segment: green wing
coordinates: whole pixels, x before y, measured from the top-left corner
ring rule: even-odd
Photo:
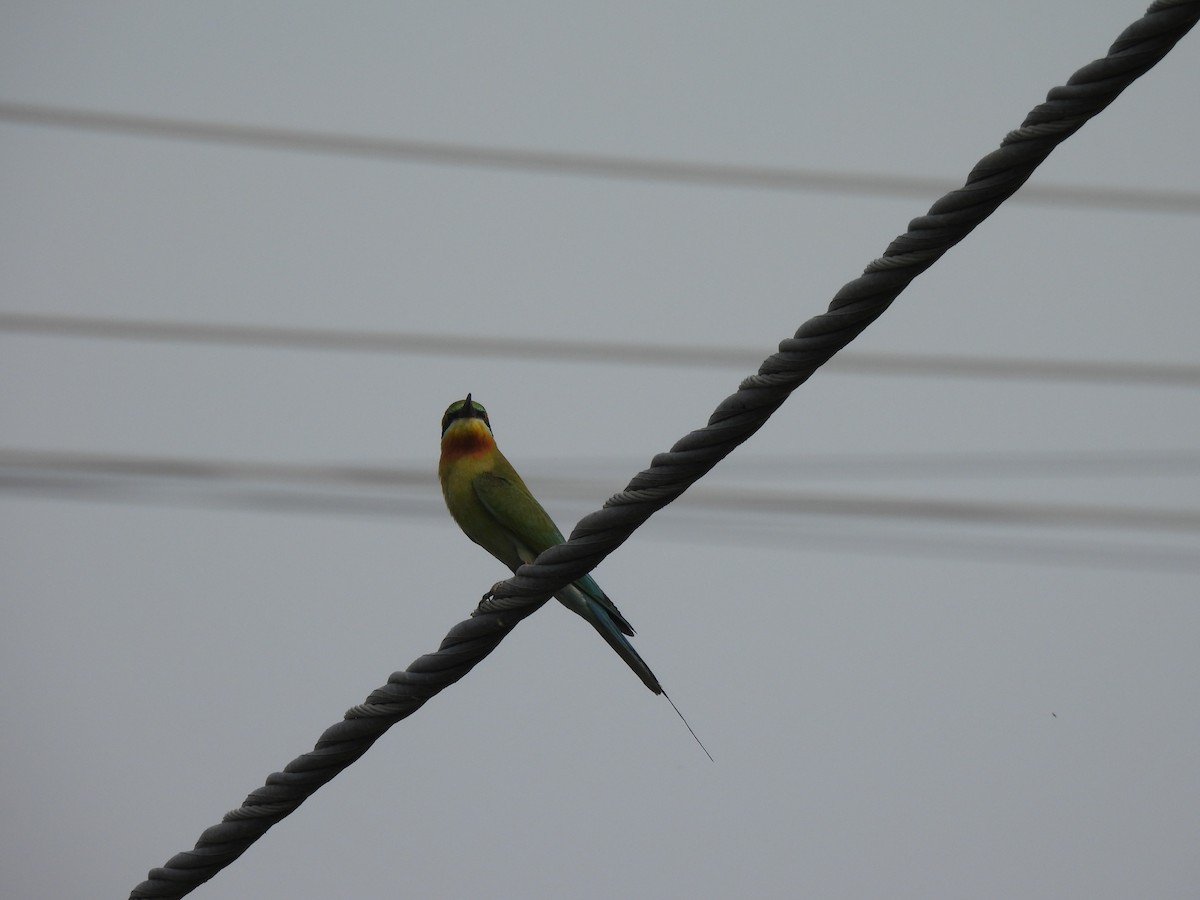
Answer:
[[[528,562],[549,547],[564,542],[563,535],[544,509],[522,484],[516,483],[492,472],[484,472],[472,479],[472,485],[481,503],[497,522],[526,550],[532,552]]]
[[[518,483],[493,472],[486,472],[474,477],[472,485],[482,505],[495,520],[513,538],[517,555],[525,562],[530,562],[547,548],[564,542],[563,535],[544,509],[522,483]],[[589,573],[573,583],[575,587],[598,605],[613,621],[619,631],[629,636],[636,632]],[[582,597],[577,605],[567,592],[559,592],[559,600],[594,623],[594,617],[587,612]]]

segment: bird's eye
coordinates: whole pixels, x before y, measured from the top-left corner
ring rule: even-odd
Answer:
[[[444,435],[451,423],[460,417],[464,404],[460,401],[451,405],[446,411],[443,417],[441,425],[441,433]]]

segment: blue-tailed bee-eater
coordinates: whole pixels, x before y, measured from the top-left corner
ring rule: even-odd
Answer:
[[[514,572],[523,564],[531,562],[546,549],[564,541],[562,533],[497,446],[485,408],[468,396],[451,404],[443,415],[439,477],[447,508],[465,534]],[[660,682],[628,640],[635,630],[588,573],[554,594],[562,604],[589,622],[652,692],[666,696]]]

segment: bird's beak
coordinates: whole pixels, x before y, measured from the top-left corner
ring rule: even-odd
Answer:
[[[468,393],[464,402],[464,410],[466,413],[467,417],[474,417],[472,402],[472,397],[471,393]]]

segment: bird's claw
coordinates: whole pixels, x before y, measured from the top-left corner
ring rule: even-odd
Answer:
[[[483,594],[475,610],[471,613],[472,617],[493,612],[495,610],[486,609],[484,605],[495,599],[495,590],[502,582],[497,582],[493,587]]]

